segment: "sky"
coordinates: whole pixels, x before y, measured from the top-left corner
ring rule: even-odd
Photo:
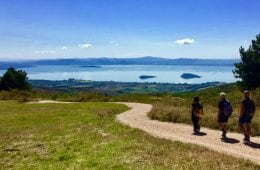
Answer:
[[[260,0],[254,0],[140,0],[0,0],[0,60],[19,60],[53,58],[82,58],[105,57],[122,57],[126,58],[148,56],[172,58],[239,58],[239,54],[238,50],[240,46],[248,47],[251,41],[256,35],[260,33]]]

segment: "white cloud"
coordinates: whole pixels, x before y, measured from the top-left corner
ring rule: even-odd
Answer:
[[[109,41],[109,44],[117,46],[119,46],[119,43],[118,43],[114,41]]]
[[[196,41],[194,39],[186,38],[183,39],[177,40],[176,39],[175,43],[183,45],[186,45],[194,43]]]
[[[89,48],[93,46],[92,44],[86,43],[84,44],[79,44],[78,47],[80,48],[84,48],[82,49],[86,48]]]
[[[56,51],[50,50],[43,50],[39,51],[35,51],[36,54],[56,54]]]
[[[67,46],[63,46],[62,45],[61,50],[67,50],[69,48]]]

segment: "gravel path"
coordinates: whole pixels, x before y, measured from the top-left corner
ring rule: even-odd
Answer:
[[[64,104],[65,103],[65,104],[72,103],[78,103],[76,102],[66,102],[61,101],[49,100],[38,100],[40,101],[35,101],[27,102],[27,104],[38,104],[36,103],[40,104],[53,103],[60,103]]]
[[[186,143],[190,143],[200,145],[208,148],[215,151],[250,160],[260,165],[260,138],[254,137],[251,138],[251,143],[247,145],[243,144],[242,140],[244,135],[236,133],[227,133],[228,139],[224,141],[220,140],[221,133],[220,131],[203,128],[201,130],[202,133],[199,135],[194,135],[192,126],[184,124],[176,123],[162,122],[150,119],[146,114],[152,109],[152,105],[147,104],[133,103],[120,103],[126,105],[132,109],[121,114],[117,115],[116,119],[121,123],[127,125],[131,127],[140,129],[156,137],[169,139],[175,141],[180,141]]]
[[[193,129],[191,125],[176,123],[165,122],[161,122],[156,120],[151,120],[146,114],[151,111],[152,105],[148,104],[134,103],[116,102],[125,105],[132,109],[120,114],[115,118],[121,123],[129,126],[135,128],[137,128],[146,132],[153,136],[186,143],[190,143],[200,145],[208,148],[215,151],[224,153],[230,155],[250,160],[260,165],[260,138],[254,137],[251,138],[251,144],[246,145],[242,143],[243,136],[242,134],[234,133],[227,133],[228,139],[225,141],[220,140],[221,132],[219,131],[206,128],[202,128],[201,131],[202,133],[199,135],[193,135]],[[48,100],[41,100],[43,101],[29,102],[30,104],[37,103],[75,103],[73,102],[64,102]]]

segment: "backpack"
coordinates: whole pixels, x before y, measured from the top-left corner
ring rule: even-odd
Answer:
[[[196,116],[201,118],[202,117],[204,116],[204,112],[203,107],[201,103],[199,103],[199,105],[198,109],[196,113]]]
[[[245,114],[250,115],[254,115],[256,109],[254,101],[250,99],[248,99],[247,101],[246,99],[245,106],[245,110],[246,108]]]
[[[204,116],[204,112],[203,108],[200,108],[198,111],[197,116],[201,118],[202,117]]]
[[[233,109],[229,101],[225,100],[227,101],[223,101],[223,111],[222,112],[225,117],[230,117],[232,115],[233,111]]]

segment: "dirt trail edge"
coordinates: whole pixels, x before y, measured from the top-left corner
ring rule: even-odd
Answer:
[[[236,133],[228,133],[227,136],[228,136],[227,140],[223,141],[220,139],[221,133],[220,131],[208,129],[209,128],[201,128],[201,135],[195,135],[192,133],[193,129],[191,125],[176,123],[162,122],[155,120],[151,120],[146,114],[151,111],[153,105],[137,103],[132,103],[118,102],[121,104],[125,104],[131,109],[121,114],[117,115],[116,120],[123,124],[127,125],[131,127],[140,129],[156,137],[170,139],[168,140],[178,141],[186,143],[190,143],[200,145],[208,148],[215,151],[242,158],[250,160],[260,165],[260,139],[256,137],[251,137],[251,143],[247,145],[243,144],[243,135]]]

